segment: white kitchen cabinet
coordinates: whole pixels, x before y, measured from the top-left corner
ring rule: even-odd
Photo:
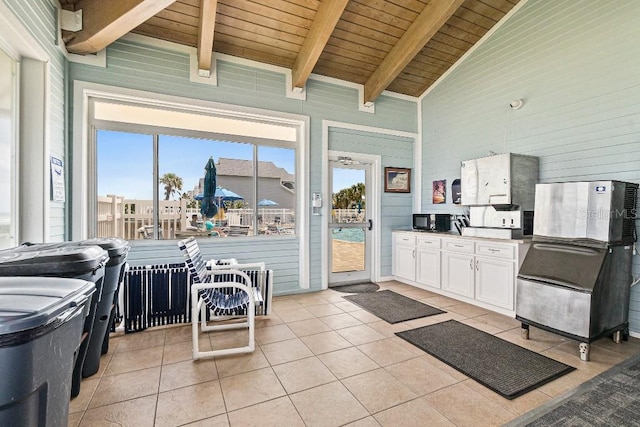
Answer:
[[[476,269],[475,276],[475,297],[477,300],[501,307],[509,310],[513,310],[514,280],[514,262],[500,259],[483,257],[477,256],[475,264]]]
[[[443,295],[510,315],[514,314],[516,274],[528,249],[529,242],[521,240],[503,240],[474,238],[451,235],[439,235],[432,233],[408,232],[394,232],[393,249],[393,274],[396,279]]]
[[[410,233],[395,233],[392,246],[393,248],[393,272],[394,276],[411,281],[416,281],[416,259],[415,236]]]
[[[450,292],[470,298],[474,298],[475,293],[474,289],[475,283],[475,257],[469,254],[453,252],[442,252],[442,258],[443,272],[442,289]]]

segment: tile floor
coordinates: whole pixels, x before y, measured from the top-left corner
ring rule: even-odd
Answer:
[[[191,360],[190,325],[180,325],[110,338],[110,352],[102,357],[99,373],[83,381],[80,395],[70,403],[69,426],[284,426],[469,426],[500,425],[575,387],[633,354],[640,353],[640,340],[632,339],[616,346],[609,338],[593,343],[590,362],[579,361],[576,342],[532,328],[530,341],[520,340],[519,321],[486,310],[397,282],[385,282],[380,286],[446,310],[445,314],[391,325],[343,299],[344,294],[331,290],[308,294],[274,298],[272,316],[256,319],[256,351],[251,354],[196,361]],[[395,332],[448,320],[455,319],[576,367],[574,371],[510,402],[394,335]],[[201,337],[201,349],[232,345],[244,332],[232,331]]]

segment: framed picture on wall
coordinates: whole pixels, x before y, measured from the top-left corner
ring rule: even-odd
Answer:
[[[410,193],[411,175],[411,169],[405,168],[385,167],[384,191],[387,192],[406,193]]]
[[[437,180],[433,182],[433,189],[432,204],[441,204],[446,202],[446,180]]]

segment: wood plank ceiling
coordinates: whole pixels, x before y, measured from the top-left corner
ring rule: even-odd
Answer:
[[[64,31],[63,36],[70,51],[80,53],[95,52],[129,32],[198,48],[199,67],[201,75],[207,75],[213,51],[292,69],[294,87],[303,87],[310,72],[364,85],[365,89],[365,102],[372,101],[384,90],[418,97],[427,89],[517,4],[519,0],[179,0],[119,0],[120,10],[114,10],[114,3],[100,0],[60,0],[62,7],[69,10],[83,10],[83,30],[76,33]],[[105,17],[113,23],[104,23]]]

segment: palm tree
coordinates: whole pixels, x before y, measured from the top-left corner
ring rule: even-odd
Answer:
[[[170,197],[177,193],[182,189],[183,181],[180,177],[173,173],[165,173],[159,180],[160,183],[164,185],[164,190],[165,200],[169,200]]]

